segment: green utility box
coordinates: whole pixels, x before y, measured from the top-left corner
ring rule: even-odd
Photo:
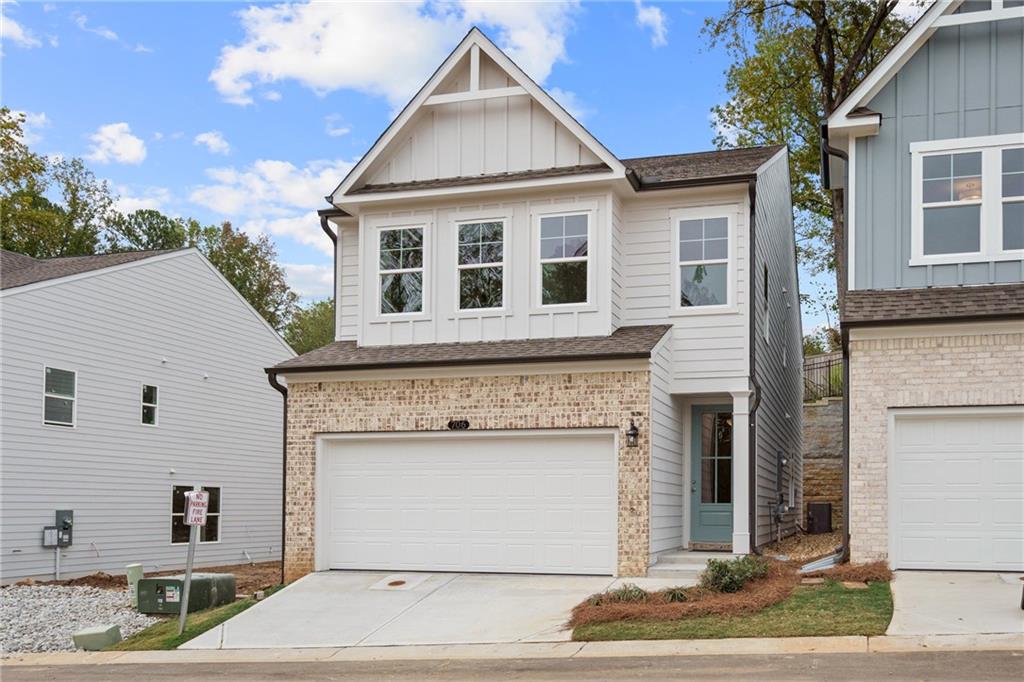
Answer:
[[[165,576],[167,577],[144,578],[138,581],[138,611],[142,613],[159,614],[180,614],[185,575]],[[188,612],[193,612],[232,602],[235,598],[236,582],[233,574],[209,573],[192,573]]]

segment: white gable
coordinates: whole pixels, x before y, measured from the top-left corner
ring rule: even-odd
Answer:
[[[618,160],[478,30],[472,30],[332,195],[337,203],[347,191],[369,184],[398,183],[606,163],[617,175],[625,172]]]

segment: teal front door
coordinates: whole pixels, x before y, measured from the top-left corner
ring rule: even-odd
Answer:
[[[691,542],[730,543],[732,539],[732,464],[732,444],[733,420],[730,406],[699,405],[692,408],[691,475]]]

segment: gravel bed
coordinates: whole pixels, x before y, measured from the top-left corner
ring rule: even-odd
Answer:
[[[0,589],[0,656],[5,657],[19,653],[65,651],[73,651],[72,634],[80,629],[94,625],[115,624],[120,627],[122,637],[126,638],[157,622],[158,618],[139,613],[132,609],[127,591],[107,590],[81,586],[15,586]]]

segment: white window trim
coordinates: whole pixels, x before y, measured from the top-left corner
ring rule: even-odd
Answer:
[[[596,211],[591,209],[569,208],[570,209],[550,210],[534,214],[533,262],[536,269],[535,280],[535,292],[533,298],[535,310],[548,312],[560,310],[579,310],[592,306],[594,302],[594,260],[595,234],[594,223]],[[544,217],[568,217],[582,215],[587,216],[587,257],[551,258],[544,259],[540,257],[540,247],[542,231],[541,224]],[[587,266],[586,300],[582,302],[543,304],[543,265],[564,262],[586,262]]]
[[[197,544],[204,545],[212,545],[221,544],[224,532],[223,520],[224,510],[224,487],[218,483],[216,484],[203,484],[190,486],[193,491],[196,487],[203,488],[218,488],[220,491],[220,511],[214,514],[209,512],[207,516],[218,516],[218,539],[214,541],[203,541],[201,538],[201,530]],[[172,483],[172,497],[170,503],[170,513],[167,530],[168,534],[167,537],[171,539],[173,531],[173,520],[175,516],[184,516],[173,511],[173,491],[175,487],[189,487],[176,483]],[[189,541],[179,542],[170,541],[168,545],[176,547],[186,545]]]
[[[43,383],[42,388],[43,397],[42,406],[42,425],[65,429],[73,429],[77,428],[77,409],[78,391],[77,370],[64,369],[55,365],[43,365],[42,379]],[[53,369],[61,371],[70,372],[74,375],[74,394],[70,399],[72,402],[72,415],[70,423],[53,421],[46,419],[46,397],[52,397],[67,400],[68,396],[46,392],[46,369]]]
[[[911,156],[911,255],[908,265],[913,266],[1016,260],[1024,259],[1024,249],[1012,250],[1002,250],[1001,151],[1008,148],[1024,147],[1024,139],[1020,133],[1002,135],[916,142],[909,145]],[[982,152],[982,198],[980,202],[945,202],[928,204],[929,207],[981,205],[980,228],[980,247],[978,252],[926,255],[923,251],[923,227],[924,217],[923,190],[923,159],[928,156],[952,153]]]
[[[510,221],[508,216],[497,216],[493,217],[462,217],[452,221],[452,238],[455,269],[454,274],[454,312],[456,316],[465,317],[477,317],[483,315],[500,314],[508,311],[510,277],[510,268],[508,263],[510,230],[508,229]],[[502,226],[502,258],[500,265],[502,269],[502,303],[500,307],[486,308],[461,308],[461,274],[462,270],[496,266],[500,263],[477,264],[471,264],[463,265],[459,263],[459,232],[462,225],[475,224],[484,222],[500,222]]]
[[[148,427],[155,427],[159,426],[160,415],[159,402],[161,390],[159,386],[155,384],[143,384],[140,384],[140,425]],[[157,402],[153,403],[146,403],[144,397],[144,391],[147,386],[155,388],[157,392]],[[153,424],[148,424],[143,421],[143,408],[148,406],[154,408],[154,412],[155,420]]]
[[[428,246],[430,222],[377,225],[373,232],[374,238],[373,255],[375,267],[375,281],[374,318],[383,321],[421,319],[428,316],[429,287],[428,276],[429,251]],[[403,229],[421,229],[423,233],[422,252],[422,264],[420,268],[411,268],[392,270],[382,270],[380,264],[380,236],[382,232]],[[409,312],[385,313],[381,311],[381,277],[385,274],[398,274],[417,272],[422,273],[421,311]]]
[[[679,208],[670,211],[671,231],[671,267],[672,315],[684,316],[729,313],[737,312],[736,287],[736,251],[735,247],[736,223],[736,207],[708,206],[710,207]],[[684,220],[709,219],[725,218],[727,222],[727,258],[702,261],[681,261],[679,255],[680,222]],[[681,306],[681,280],[680,269],[684,265],[723,263],[727,263],[727,304],[700,306]]]

